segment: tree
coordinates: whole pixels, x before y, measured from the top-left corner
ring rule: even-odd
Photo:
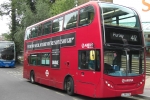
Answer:
[[[10,2],[4,2],[4,3],[0,5],[0,16],[7,15],[9,15],[11,11],[11,9],[10,0],[8,1]]]
[[[10,41],[11,39],[11,38],[10,34],[6,33],[4,33],[3,32],[2,37],[4,37],[4,40]]]
[[[5,15],[10,15],[11,17],[11,23],[10,27],[11,33],[9,34],[5,34],[5,37],[14,41],[16,45],[17,56],[20,51],[23,51],[24,38],[25,30],[27,27],[41,21],[51,17],[55,15],[63,12],[74,7],[75,7],[74,0],[39,0],[10,0],[10,2],[9,3],[5,3],[0,6],[3,9],[0,9],[0,16]]]
[[[12,0],[11,5],[11,22],[12,20],[11,25],[11,33],[10,34],[12,38],[12,42],[13,40],[15,43],[14,36],[14,35],[16,31],[16,26],[17,28],[16,23],[16,1],[14,0]]]
[[[72,8],[75,7],[75,0],[56,0],[54,4],[53,4],[51,8],[52,12],[52,14],[53,16],[59,14]]]

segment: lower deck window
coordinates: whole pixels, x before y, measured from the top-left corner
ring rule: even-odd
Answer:
[[[50,53],[39,53],[35,54],[30,54],[30,56],[28,58],[28,63],[32,65],[38,65],[49,66],[50,64]]]
[[[79,51],[79,62],[78,60],[79,63],[78,68],[82,70],[94,70],[99,71],[100,69],[100,54],[99,50],[81,50],[83,51]]]

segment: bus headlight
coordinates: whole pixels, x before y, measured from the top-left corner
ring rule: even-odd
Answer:
[[[105,84],[110,88],[114,88],[114,87],[113,83],[109,81],[105,81]]]
[[[13,64],[14,64],[14,62],[10,63]]]
[[[144,78],[143,80],[138,83],[137,82],[137,87],[142,86],[140,85],[144,84],[144,80],[145,82]]]

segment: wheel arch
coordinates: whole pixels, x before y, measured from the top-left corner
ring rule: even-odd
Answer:
[[[73,80],[74,83],[74,79],[72,75],[68,74],[67,74],[64,79],[63,86],[63,90],[66,90],[66,84],[65,84],[68,78],[71,77]]]

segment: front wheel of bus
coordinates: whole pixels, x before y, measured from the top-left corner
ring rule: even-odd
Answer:
[[[66,82],[66,86],[67,94],[69,95],[73,95],[74,93],[74,83],[72,78],[70,77],[68,77]]]
[[[31,71],[30,76],[30,81],[33,85],[35,82],[35,76],[33,71]]]

